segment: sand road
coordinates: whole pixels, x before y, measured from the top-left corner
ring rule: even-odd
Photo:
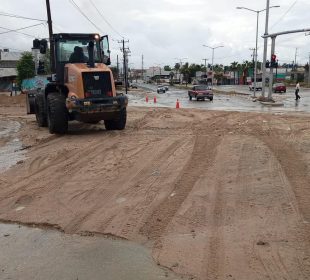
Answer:
[[[310,279],[310,124],[308,115],[286,115],[194,110],[189,109],[141,108],[129,107],[128,124],[124,131],[106,131],[103,124],[91,125],[71,123],[69,134],[64,136],[50,135],[46,128],[37,128],[34,116],[24,116],[24,107],[1,106],[0,120],[14,120],[22,124],[19,137],[27,148],[27,159],[0,175],[0,220],[56,228],[69,234],[75,233],[88,234],[95,233],[111,237],[131,240],[152,248],[153,257],[157,263],[191,279],[252,279]],[[8,139],[0,141],[2,147]]]

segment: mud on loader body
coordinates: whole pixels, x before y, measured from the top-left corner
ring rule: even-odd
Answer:
[[[121,130],[125,128],[127,116],[126,108],[128,103],[127,96],[116,94],[115,86],[113,76],[111,70],[107,67],[110,63],[108,39],[107,36],[100,37],[98,34],[71,34],[64,33],[53,35],[54,45],[54,55],[50,57],[55,57],[55,71],[45,89],[37,91],[34,95],[34,111],[38,125],[42,127],[48,126],[50,133],[65,134],[68,129],[68,121],[75,120],[87,123],[96,123],[103,120],[107,130]],[[43,45],[42,54],[46,51]]]

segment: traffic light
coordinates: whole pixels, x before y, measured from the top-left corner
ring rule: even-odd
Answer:
[[[40,39],[34,39],[33,42],[33,49],[39,49],[41,54],[45,54],[48,47],[48,43],[46,39],[38,40]]]
[[[47,45],[47,40],[46,39],[42,39],[40,42],[40,52],[41,54],[45,54],[47,49],[48,43]]]
[[[42,75],[45,74],[45,68],[44,61],[39,61],[38,70],[37,68],[37,73],[38,75]]]
[[[277,55],[273,54],[271,56],[271,67],[276,67],[276,56]]]
[[[40,40],[38,39],[34,39],[33,42],[33,49],[40,49]]]

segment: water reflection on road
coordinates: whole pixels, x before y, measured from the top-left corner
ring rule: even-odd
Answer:
[[[146,92],[142,94],[137,94],[133,92],[129,92],[128,96],[130,101],[129,104],[135,106],[166,107],[175,108],[177,99],[179,100],[181,108],[192,108],[212,110],[238,111],[249,112],[310,112],[310,90],[303,90],[302,99],[296,102],[294,99],[294,89],[289,87],[287,93],[281,94],[273,94],[273,96],[278,102],[278,104],[282,103],[282,106],[270,106],[262,105],[260,102],[256,101],[252,98],[254,92],[249,92],[247,86],[230,86],[214,87],[218,93],[214,92],[214,101],[210,102],[209,100],[203,101],[197,101],[195,100],[189,101],[187,93],[187,90],[170,87],[168,92],[158,94],[156,91],[156,86],[149,84],[140,84],[140,87]],[[256,96],[260,96],[262,92],[256,92]],[[146,102],[146,94],[149,100],[150,101]],[[156,105],[154,102],[154,98],[156,95]],[[238,92],[235,94],[231,92]]]
[[[19,122],[7,120],[0,120],[0,173],[3,172],[9,168],[25,158],[22,143],[16,136],[16,135],[19,130],[21,126]]]

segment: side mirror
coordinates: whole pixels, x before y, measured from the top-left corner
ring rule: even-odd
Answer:
[[[109,65],[111,64],[111,61],[109,55],[108,56],[104,54],[106,53],[102,50],[102,54],[103,62],[104,64]],[[109,53],[107,54],[110,54],[110,50],[106,51]]]

